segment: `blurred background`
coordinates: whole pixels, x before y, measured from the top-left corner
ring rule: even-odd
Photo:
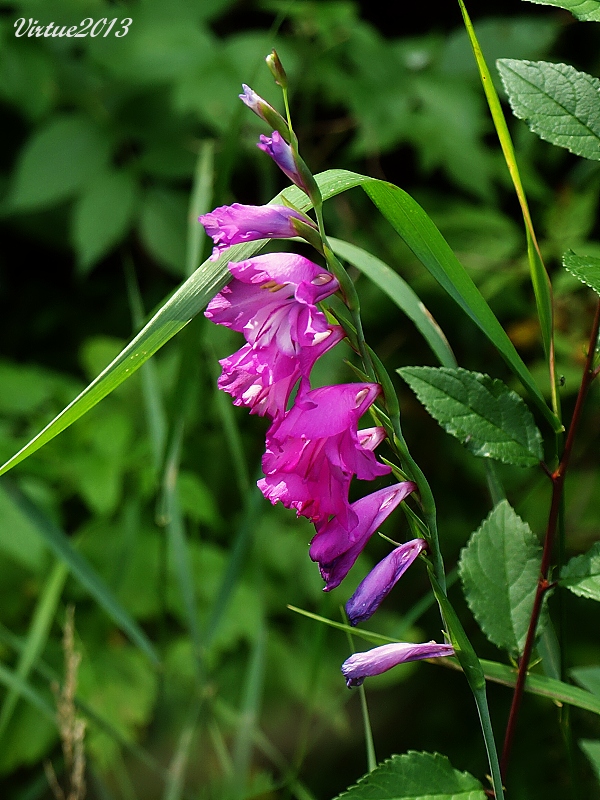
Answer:
[[[243,81],[280,109],[281,99],[263,60],[275,46],[290,78],[292,111],[304,158],[314,172],[340,167],[393,181],[415,197],[435,221],[502,322],[542,386],[547,386],[517,202],[492,127],[457,3],[439,1],[397,12],[396,4],[334,0],[140,0],[120,3],[104,0],[0,1],[0,460],[10,458],[96,376],[212,249],[194,216],[226,202],[265,203],[287,182],[255,144],[265,126],[237,99]],[[65,763],[54,715],[57,681],[64,681],[63,625],[73,604],[78,673],[77,714],[86,719],[85,756],[89,800],[270,797],[331,798],[356,781],[367,768],[358,693],[347,691],[338,668],[351,647],[344,634],[290,611],[289,604],[339,621],[340,607],[387,546],[374,541],[342,586],[327,596],[307,552],[311,526],[263,500],[256,487],[266,424],[216,394],[217,360],[241,346],[236,337],[198,317],[143,368],[91,412],[0,481],[0,796],[5,800],[50,799],[44,761],[64,780]],[[600,255],[597,216],[600,169],[536,138],[523,123],[511,120],[519,164],[556,294],[558,361],[567,413],[577,392],[593,304],[590,292],[560,269],[564,250]],[[378,759],[410,749],[441,752],[482,779],[485,757],[470,694],[462,675],[423,663],[399,668],[369,683],[367,692]],[[513,382],[502,363],[357,188],[326,203],[327,230],[376,254],[409,281],[446,333],[461,365]],[[437,497],[443,548],[451,571],[466,540],[491,508],[482,465],[436,427],[398,380],[406,436]],[[494,0],[469,7],[490,68],[498,57],[561,61],[600,75],[599,26],[577,23],[567,11],[515,0]],[[527,698],[515,751],[515,798],[564,798],[568,767],[554,708],[547,700]],[[598,536],[600,489],[597,461],[600,415],[594,387],[568,487],[568,555],[585,551]],[[367,338],[389,368],[436,362],[410,322],[376,287],[357,275]],[[440,637],[438,613],[426,603],[428,584],[423,566],[417,563],[368,626],[384,634],[421,640]],[[538,535],[544,531],[548,495],[544,475],[515,468],[501,468],[511,503]],[[564,610],[570,617],[568,664],[600,663],[597,619],[585,600],[570,595]],[[96,37],[16,37],[19,18],[60,26],[107,19]],[[316,383],[354,380],[337,349],[318,364]],[[455,585],[452,596],[482,657],[501,659],[501,654],[480,635]],[[511,696],[505,687],[490,687],[493,719],[502,732]],[[66,571],[55,550],[66,539],[85,560],[83,572]],[[572,712],[577,738],[600,738],[598,718]],[[582,797],[598,796],[590,768],[576,751]],[[400,539],[408,534],[397,514],[383,530]]]

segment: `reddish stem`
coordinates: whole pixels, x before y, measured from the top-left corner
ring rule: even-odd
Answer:
[[[589,347],[584,370],[563,453],[558,468],[550,476],[552,483],[552,495],[539,576],[523,653],[520,660],[515,688],[507,725],[502,756],[500,764],[501,774],[505,778],[514,739],[516,724],[520,708],[540,614],[545,593],[553,586],[548,580],[554,543],[566,473],[572,451],[574,441],[581,417],[584,400],[591,383],[600,371],[600,367],[592,369],[600,325],[600,299],[597,306],[589,342]]]

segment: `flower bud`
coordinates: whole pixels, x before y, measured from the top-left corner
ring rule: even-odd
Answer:
[[[283,89],[287,89],[287,76],[282,64],[276,51],[274,49],[271,54],[266,57],[266,62],[277,84]]]

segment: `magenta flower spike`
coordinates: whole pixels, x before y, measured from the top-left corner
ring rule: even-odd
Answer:
[[[427,546],[425,540],[419,538],[410,541],[396,548],[374,567],[360,584],[346,605],[346,611],[350,624],[354,626],[372,616],[400,578],[418,556]]]
[[[336,515],[341,525],[347,527],[355,523],[356,515],[348,504],[348,490],[353,475],[366,481],[390,473],[391,468],[377,461],[371,450],[360,443],[357,427],[359,420],[381,392],[380,385],[354,383],[323,387],[309,391],[296,398],[295,404],[282,419],[274,421],[266,436],[266,451],[262,463],[265,477],[257,483],[265,497],[274,504],[280,501],[286,508],[294,508],[299,516],[305,516],[314,521],[323,521],[330,515]]]
[[[316,304],[337,290],[339,285],[334,276],[308,259],[294,253],[275,253],[255,257],[238,263],[230,262],[229,269],[234,279],[211,300],[204,315],[214,322],[244,333],[247,342],[254,347],[275,348],[285,355],[298,355],[302,347],[313,345],[330,332],[331,328],[324,314],[317,308]]]
[[[416,487],[414,483],[407,481],[377,491],[350,504],[352,524],[348,528],[339,517],[316,524],[317,532],[311,543],[309,551],[310,558],[318,563],[321,574],[326,584],[323,591],[330,591],[338,586],[346,576],[371,537],[390,514]]]
[[[297,219],[317,230],[312,220],[300,212],[290,208],[276,205],[254,206],[235,203],[230,206],[223,206],[199,217],[199,221],[204,227],[207,234],[212,238],[215,245],[210,260],[216,260],[222,252],[232,245],[264,238],[285,238],[294,237],[298,235],[290,220]]]
[[[450,656],[454,654],[454,648],[448,644],[439,644],[433,641],[421,644],[403,643],[393,643],[374,648],[368,651],[356,653],[346,660],[341,668],[348,688],[360,686],[365,678],[381,674],[402,663],[430,658]]]
[[[312,346],[302,348],[298,355],[289,356],[273,348],[257,348],[247,344],[234,354],[220,361],[222,373],[218,381],[218,387],[231,395],[235,405],[248,407],[251,414],[267,415],[274,419],[284,413],[291,393],[298,380],[302,380],[300,392],[309,390],[308,377],[313,366],[317,359],[344,338],[345,333],[341,326],[330,326],[329,330],[323,333]]]

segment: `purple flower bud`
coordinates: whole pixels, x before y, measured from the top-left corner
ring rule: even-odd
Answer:
[[[360,686],[365,678],[381,674],[402,663],[430,658],[451,656],[455,653],[451,644],[439,644],[433,641],[421,644],[405,643],[393,643],[374,648],[368,651],[356,653],[346,660],[342,666],[341,670],[346,680],[348,688]]]
[[[377,491],[352,503],[346,516],[350,523],[340,516],[316,524],[317,533],[311,543],[309,553],[312,560],[318,562],[321,574],[326,583],[324,591],[329,591],[337,587],[346,576],[372,535],[391,513],[416,487],[414,483],[407,481]],[[368,440],[376,442],[376,437],[371,435]]]
[[[410,541],[396,548],[377,564],[360,584],[346,605],[346,611],[351,625],[355,625],[371,617],[400,578],[417,557],[427,546],[425,540],[419,538]]]
[[[268,103],[249,87],[242,83],[243,93],[239,95],[240,99],[257,115],[284,137],[289,140],[290,136],[289,128],[283,117]]]
[[[309,169],[297,152],[292,149],[277,131],[273,131],[272,136],[268,137],[261,135],[257,146],[271,157],[284,173],[289,177],[292,182],[306,193],[314,204],[321,201],[320,191]]]
[[[299,220],[315,229],[316,227],[310,218],[300,212],[290,208],[276,205],[254,206],[235,203],[230,206],[222,206],[198,218],[209,236],[213,239],[215,246],[210,260],[216,260],[223,251],[232,245],[264,238],[279,238],[296,237],[297,231],[292,224],[292,219]]]

